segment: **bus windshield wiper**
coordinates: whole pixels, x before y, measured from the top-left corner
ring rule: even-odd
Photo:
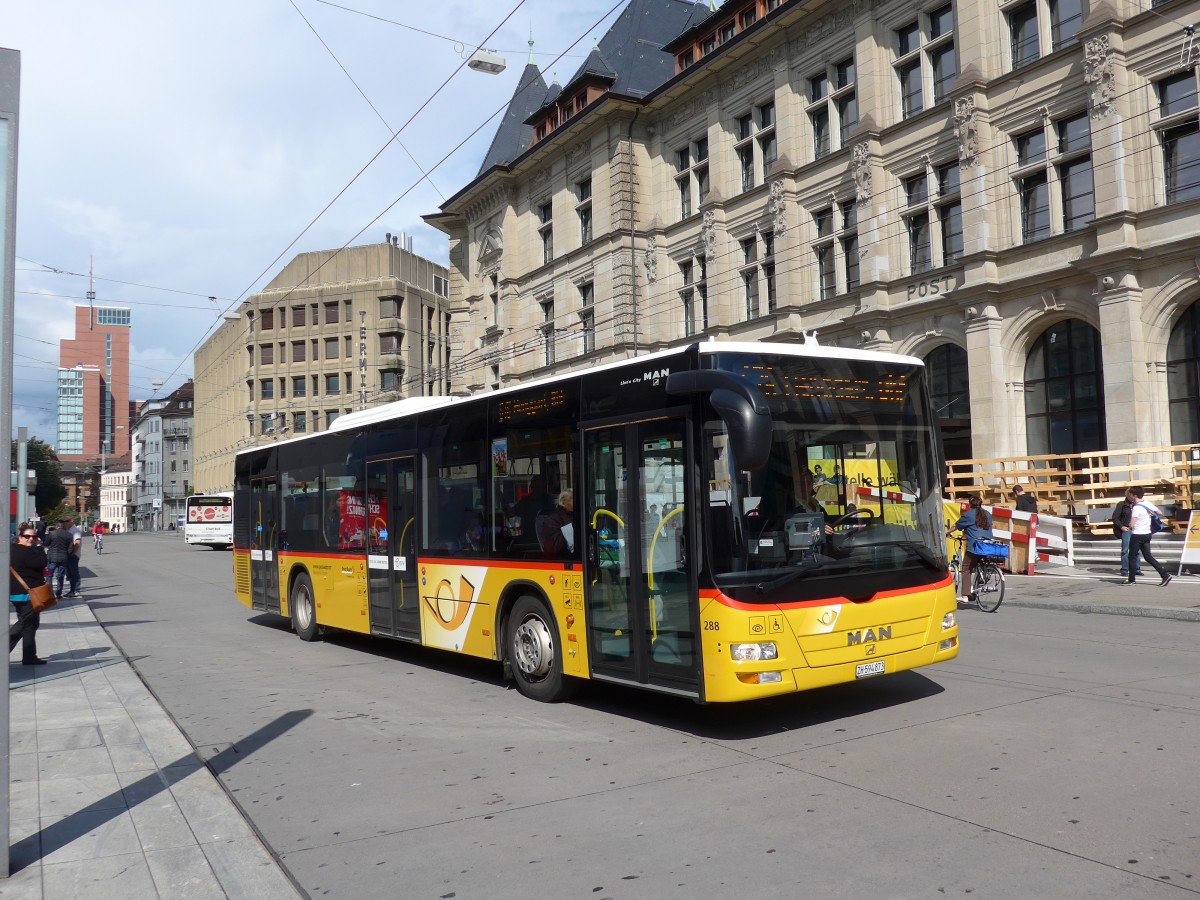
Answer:
[[[778,589],[806,577],[822,568],[823,563],[817,562],[801,563],[801,568],[789,570],[770,581],[761,581],[755,585],[755,590],[760,594],[764,594],[770,589]]]
[[[904,540],[883,542],[874,546],[894,546],[909,550],[919,557],[925,564],[936,571],[946,571],[946,564],[935,555],[926,545],[919,541]]]

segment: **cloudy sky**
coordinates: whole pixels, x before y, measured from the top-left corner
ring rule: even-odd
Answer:
[[[175,388],[192,374],[192,349],[210,333],[224,312],[267,282],[297,253],[381,241],[386,232],[411,234],[416,252],[445,264],[448,249],[441,235],[420,220],[473,178],[528,57],[527,41],[532,27],[536,63],[565,83],[626,0],[238,0],[105,0],[0,0],[0,46],[21,51],[21,80],[13,424],[53,444],[58,340],[73,336],[73,306],[87,301],[89,259],[94,268],[97,303],[132,308],[131,396],[140,399]],[[460,69],[468,52],[480,44],[503,52],[509,68],[497,77]]]

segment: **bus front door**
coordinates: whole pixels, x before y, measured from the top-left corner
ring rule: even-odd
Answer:
[[[654,686],[658,689],[695,696],[701,689],[695,577],[687,561],[695,557],[689,546],[688,514],[691,494],[687,421],[680,417],[599,427],[585,430],[585,496],[580,507],[586,557],[585,588],[591,669],[595,677]]]
[[[368,507],[367,549],[368,559],[368,592],[372,633],[416,641],[420,639],[420,630],[416,554],[416,520],[415,456],[405,456],[391,459],[372,461],[367,463]]]
[[[279,563],[277,555],[279,532],[278,480],[276,476],[252,478],[250,486],[251,512],[251,582],[252,608],[277,613],[281,611],[279,583]]]

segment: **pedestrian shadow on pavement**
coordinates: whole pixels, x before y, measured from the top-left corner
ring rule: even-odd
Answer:
[[[100,826],[125,813],[129,808],[145,802],[176,784],[205,765],[195,753],[190,753],[119,790],[13,844],[10,855],[11,870],[13,874],[82,838]],[[312,709],[302,709],[285,713],[240,741],[227,747],[208,760],[207,767],[217,776],[295,727],[314,714]]]
[[[126,661],[124,656],[94,657],[90,659],[76,658],[66,654],[53,654],[46,657],[47,663],[41,666],[25,666],[14,662],[10,664],[10,691],[34,684],[52,681],[60,678],[79,675],[84,672],[102,668]],[[111,651],[113,648],[92,648],[101,651]],[[79,654],[84,651],[72,651]]]

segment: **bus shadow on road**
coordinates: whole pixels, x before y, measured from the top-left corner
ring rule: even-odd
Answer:
[[[589,683],[574,700],[577,705],[714,740],[751,739],[785,731],[792,731],[849,719],[928,698],[944,692],[943,686],[919,673],[910,671],[896,674],[867,683],[842,684],[763,700],[732,704],[699,705],[683,699],[618,686]]]
[[[606,682],[587,681],[567,704],[716,740],[748,739],[850,719],[935,696],[945,691],[941,685],[917,671],[906,671],[866,681],[838,685],[756,701],[733,704],[700,705],[689,699]],[[502,667],[495,661],[449,653],[415,644],[348,632],[330,631],[321,640],[363,654],[364,663],[392,661],[449,677],[516,691],[515,683],[504,678]],[[246,621],[282,633],[296,641],[289,619],[273,614],[256,614]]]

